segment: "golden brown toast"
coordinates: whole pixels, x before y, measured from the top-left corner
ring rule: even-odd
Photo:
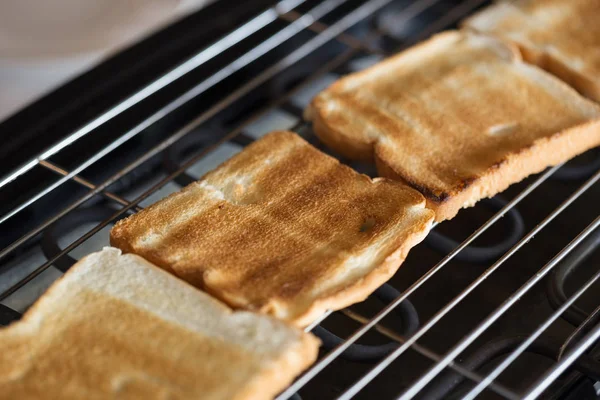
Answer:
[[[425,237],[433,220],[433,213],[426,209],[423,196],[406,185],[380,178],[373,180],[356,172],[314,148],[298,136],[289,132],[273,132],[252,144],[197,182],[126,219],[119,221],[111,231],[111,244],[125,251],[138,254],[235,307],[266,313],[301,326],[307,325],[329,309],[339,309],[364,299],[394,274],[411,248]]]
[[[312,336],[274,319],[246,312],[232,312],[228,307],[135,255],[121,255],[118,249],[107,248],[84,258],[74,266],[18,321],[0,331],[0,399],[46,399],[206,399],[210,400],[251,399],[270,399],[289,384],[293,378],[316,359],[319,341]]]
[[[600,144],[600,108],[580,95],[562,82],[534,66],[522,62],[516,49],[493,38],[469,32],[452,31],[440,34],[421,44],[361,72],[344,77],[316,96],[306,111],[306,118],[313,121],[314,130],[325,143],[347,157],[356,159],[375,160],[380,174],[410,184],[425,195],[429,207],[435,210],[437,221],[450,219],[463,207],[471,206],[480,199],[492,196],[529,175],[569,159]]]
[[[463,22],[466,27],[482,32],[491,33],[503,39],[511,41],[519,46],[526,61],[536,64],[559,77],[588,97],[600,102],[600,0],[522,0],[521,1],[503,2],[491,6]]]

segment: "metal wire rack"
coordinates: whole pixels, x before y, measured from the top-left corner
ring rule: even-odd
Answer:
[[[23,215],[27,210],[71,182],[86,190],[70,204],[57,204],[44,221],[25,232],[0,251],[0,264],[37,239],[47,259],[0,292],[0,318],[14,320],[20,315],[8,306],[12,297],[52,266],[64,272],[76,261],[69,254],[118,219],[142,209],[141,203],[148,201],[166,184],[184,185],[196,179],[189,169],[228,142],[243,146],[256,139],[247,133],[249,127],[276,109],[283,109],[299,121],[291,128],[319,147],[308,125],[302,122],[302,106],[291,101],[335,71],[347,71],[356,60],[377,60],[421,40],[438,31],[454,26],[459,20],[487,2],[483,0],[446,1],[438,0],[396,1],[392,0],[282,0],[132,95],[119,102],[0,180],[0,190],[6,190],[33,170],[44,169],[58,177],[0,216],[0,228]],[[593,350],[600,337],[600,304],[590,313],[574,305],[600,278],[598,267],[571,295],[565,295],[564,280],[599,246],[600,218],[590,219],[549,261],[542,263],[496,305],[447,348],[437,351],[420,342],[446,317],[458,308],[508,262],[581,198],[589,194],[600,178],[597,158],[582,167],[558,165],[529,180],[508,202],[496,197],[475,207],[488,207],[496,212],[461,241],[453,240],[437,230],[426,241],[446,255],[427,270],[420,270],[402,291],[386,284],[373,295],[385,306],[377,308],[370,318],[353,308],[327,314],[308,328],[322,339],[326,350],[316,363],[277,398],[285,399],[297,396],[326,372],[327,368],[341,359],[365,363],[366,367],[332,397],[348,399],[368,390],[379,375],[398,365],[405,353],[414,352],[427,361],[427,367],[398,388],[397,398],[444,398],[463,382],[471,383],[459,396],[469,399],[487,393],[509,399],[538,397],[566,371],[596,381],[600,380],[600,364]],[[157,108],[78,164],[67,167],[56,161],[61,154],[70,152],[73,146],[95,135],[97,129],[124,115],[144,101],[157,96],[189,74],[228,54],[227,62]],[[461,356],[540,282],[548,276],[548,296],[554,311],[537,321],[534,329],[520,337],[498,338],[461,361]],[[143,153],[97,184],[84,173],[135,138],[147,135],[156,125],[199,98],[207,98],[210,105],[173,131],[162,132]],[[423,322],[409,299],[456,260],[489,264]],[[516,206],[540,193],[540,188],[555,177],[576,182],[574,189],[528,231]],[[515,364],[526,351],[541,354],[553,361],[523,390],[511,388],[498,379],[504,371]],[[207,138],[197,133],[210,125],[215,118],[226,115],[266,87],[278,87],[276,97],[264,101],[228,128]],[[159,156],[163,174],[133,196],[117,188],[119,183],[154,161]],[[558,347],[542,341],[542,334],[560,318],[573,324],[572,334]],[[512,224],[499,244],[473,246],[474,242],[500,223],[506,215]],[[80,217],[94,222],[93,227],[63,247],[58,245],[58,232],[76,226]],[[359,327],[343,339],[325,327],[331,319],[343,316]],[[273,29],[269,36],[242,51],[240,46],[265,29]],[[390,342],[372,345],[356,343],[376,332]],[[239,75],[253,65],[260,65],[259,72],[252,72],[247,80]],[[503,355],[502,360],[486,370],[481,370],[482,365]],[[402,322],[394,329],[388,327],[390,314]],[[316,65],[312,58],[317,52],[326,60]],[[280,83],[280,78],[294,70],[293,78]],[[104,203],[89,206],[90,202],[100,199]],[[214,95],[226,89],[224,96]]]

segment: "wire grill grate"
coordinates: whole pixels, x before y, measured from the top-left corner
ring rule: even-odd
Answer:
[[[308,125],[302,122],[302,107],[292,100],[307,90],[317,90],[317,83],[331,74],[349,72],[350,64],[360,58],[371,57],[375,60],[409,46],[440,30],[448,28],[486,2],[482,0],[447,1],[439,0],[396,1],[392,0],[352,1],[348,0],[283,0],[150,84],[92,120],[34,159],[28,161],[0,181],[0,190],[16,183],[30,171],[41,167],[60,177],[0,217],[0,227],[20,217],[30,208],[71,181],[87,191],[68,206],[59,205],[45,221],[22,235],[0,251],[0,263],[42,235],[41,245],[47,260],[0,293],[0,301],[4,302],[53,265],[64,271],[75,261],[68,254],[116,220],[143,208],[139,204],[168,184],[175,183],[182,185],[194,179],[187,171],[215,150],[228,143],[245,146],[256,138],[248,132],[249,127],[276,109],[284,110],[299,122],[290,128],[325,150],[314,138]],[[596,246],[580,247],[597,236],[600,218],[593,220],[548,262],[543,264],[489,313],[478,318],[477,323],[449,348],[435,351],[421,342],[449,314],[488,281],[501,266],[511,260],[551,223],[563,215],[569,207],[595,187],[600,176],[595,159],[578,169],[555,167],[534,178],[509,201],[498,205],[499,210],[460,242],[430,269],[422,272],[404,290],[398,291],[389,286],[386,302],[367,317],[353,308],[327,314],[309,328],[322,337],[329,334],[330,344],[323,356],[278,398],[284,399],[293,397],[342,358],[351,359],[372,352],[371,364],[337,394],[342,399],[349,399],[369,388],[378,375],[389,370],[396,360],[410,349],[428,361],[428,366],[396,392],[406,399],[427,393],[436,398],[445,396],[463,380],[473,382],[464,396],[472,399],[486,388],[500,397],[509,399],[537,397],[572,364],[578,372],[593,377],[600,367],[593,354],[587,354],[600,337],[600,326],[595,315],[577,308],[576,331],[565,343],[569,344],[526,390],[511,388],[496,379],[526,351],[544,348],[537,339],[564,313],[573,322],[573,305],[600,277],[598,269],[570,295],[553,296],[555,310],[523,339],[506,341],[509,354],[502,362],[486,373],[477,372],[482,363],[458,362],[459,356],[477,340],[549,273],[563,283],[569,273],[555,274],[552,269],[561,271],[561,264],[581,251],[588,255]],[[75,168],[65,168],[52,157],[69,151],[70,146],[93,134],[96,129],[122,115],[191,72],[233,48],[275,22],[284,23],[268,40],[261,41],[150,114]],[[506,214],[512,217],[516,234],[509,235],[500,252],[476,262],[491,261],[491,266],[471,279],[466,287],[451,296],[420,325],[418,313],[411,329],[392,329],[388,316],[413,307],[408,300],[437,276],[443,273],[451,262],[459,260],[476,249],[472,244],[499,225]],[[209,94],[252,63],[264,63],[266,57],[306,33],[305,39],[279,56],[271,57],[259,72],[235,87],[233,91],[156,142],[141,155],[98,184],[84,176],[91,166],[99,164],[127,142],[144,135],[155,125],[199,97]],[[571,180],[587,176],[588,180],[573,189],[563,201],[523,236],[524,225],[516,206],[541,193],[540,187],[566,170]],[[197,140],[199,130],[209,126],[217,116],[239,108],[240,103],[295,68],[300,78],[278,88],[277,93],[216,138]],[[164,173],[147,188],[132,197],[113,189],[119,181],[130,176],[161,154]],[[93,212],[94,227],[62,248],[57,245],[56,232],[70,225],[69,218],[86,212],[83,207],[100,196],[107,203]],[[360,326],[343,340],[323,327],[340,314]],[[392,341],[384,345],[357,345],[357,341],[376,332]],[[321,50],[327,60],[316,68],[308,61],[308,73],[299,66]],[[200,148],[181,163],[175,147],[187,143],[191,148]],[[0,315],[14,315],[10,309],[3,306]],[[403,26],[413,26],[412,34],[402,31]],[[399,318],[406,324],[411,318],[406,314]]]

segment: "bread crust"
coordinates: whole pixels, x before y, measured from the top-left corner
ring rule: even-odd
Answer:
[[[600,107],[580,97],[564,83],[535,68],[522,63],[518,49],[494,39],[468,32],[449,31],[438,35],[419,45],[366,70],[343,78],[315,97],[305,112],[305,118],[312,121],[314,131],[325,144],[345,156],[354,159],[375,161],[380,175],[406,183],[420,191],[427,198],[427,206],[436,212],[436,222],[453,218],[461,208],[471,206],[479,200],[496,194],[531,174],[539,172],[549,166],[556,165],[600,144]],[[381,79],[391,80],[394,74],[401,74],[397,86],[402,89],[402,76],[410,76],[404,65],[408,63],[417,70],[420,60],[440,76],[431,76],[432,81],[447,79],[445,73],[454,74],[463,70],[463,80],[468,80],[471,73],[480,64],[489,69],[498,64],[499,73],[516,75],[515,86],[525,93],[531,92],[539,103],[527,105],[540,111],[538,115],[520,117],[518,109],[503,118],[504,109],[494,115],[493,107],[480,101],[509,101],[512,95],[493,92],[493,96],[478,87],[468,88],[475,98],[481,98],[476,107],[484,109],[491,119],[514,121],[514,132],[509,132],[506,140],[487,133],[495,123],[473,118],[472,125],[480,128],[470,128],[476,136],[469,136],[462,132],[465,116],[470,116],[473,111],[456,106],[450,111],[455,113],[450,117],[427,103],[412,99],[410,94],[400,94],[405,97],[404,103],[395,103],[394,97],[384,92],[396,93],[399,89],[377,82]],[[490,41],[489,47],[498,47],[495,51],[479,54],[481,43],[472,46],[476,50],[465,49],[464,42],[473,39]],[[444,60],[445,53],[454,52],[474,59],[466,65],[460,61]],[[413,76],[407,83],[410,90],[428,89],[432,84],[425,81],[420,85]],[[540,119],[544,111],[557,115],[556,125]],[[544,126],[535,134],[520,128],[520,126]],[[447,129],[452,133],[449,139],[453,144],[439,142]],[[463,166],[465,157],[474,157],[473,165]],[[427,136],[440,143],[440,148],[433,148]],[[444,163],[429,153],[447,157]],[[433,128],[417,130],[420,125]],[[437,179],[443,179],[443,184],[433,183]],[[433,66],[440,62],[439,73]],[[560,105],[561,101],[565,104],[563,113]],[[490,87],[490,93],[498,88]],[[452,67],[444,67],[444,62]]]
[[[600,18],[600,4],[595,0],[521,0],[513,2],[500,2],[488,7],[466,19],[462,24],[466,28],[485,33],[493,34],[516,45],[520,48],[525,60],[542,68],[558,77],[587,97],[600,103],[600,58],[597,54],[600,47],[600,30],[597,26],[597,22]]]
[[[311,146],[297,135],[289,132],[273,132],[251,145],[196,183],[133,216],[118,222],[111,232],[111,244],[125,251],[138,254],[220,299],[232,307],[256,311],[277,317],[300,327],[306,326],[329,310],[339,309],[364,299],[394,274],[412,247],[422,240],[429,231],[434,213],[426,209],[424,197],[408,186],[383,178],[374,179],[361,175]],[[237,192],[231,181],[250,182],[246,191]],[[151,244],[146,239],[153,232],[161,232]],[[194,209],[185,220],[179,215]]]
[[[561,79],[566,83],[574,88],[583,95],[597,102],[600,102],[600,79],[596,78],[592,75],[582,73],[572,68],[572,66],[555,57],[550,54],[540,51],[532,47],[527,47],[526,45],[515,43],[519,48],[524,60],[528,62],[536,65]]]
[[[443,200],[427,197],[427,206],[436,211],[436,221],[452,219],[462,207],[473,205],[473,199],[479,199],[491,197],[532,174],[538,173],[550,166],[555,166],[576,156],[588,149],[600,145],[598,134],[600,130],[600,121],[593,121],[588,123],[558,132],[550,137],[541,139],[515,153],[510,154],[503,160],[487,169],[463,191],[456,195]],[[403,180],[401,176],[377,158],[378,171],[383,175],[391,179]],[[576,142],[572,139],[576,137]]]

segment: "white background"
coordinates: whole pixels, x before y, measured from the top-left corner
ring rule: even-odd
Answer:
[[[213,0],[4,0],[0,2],[0,122],[26,105],[96,64],[118,50],[195,11]]]

